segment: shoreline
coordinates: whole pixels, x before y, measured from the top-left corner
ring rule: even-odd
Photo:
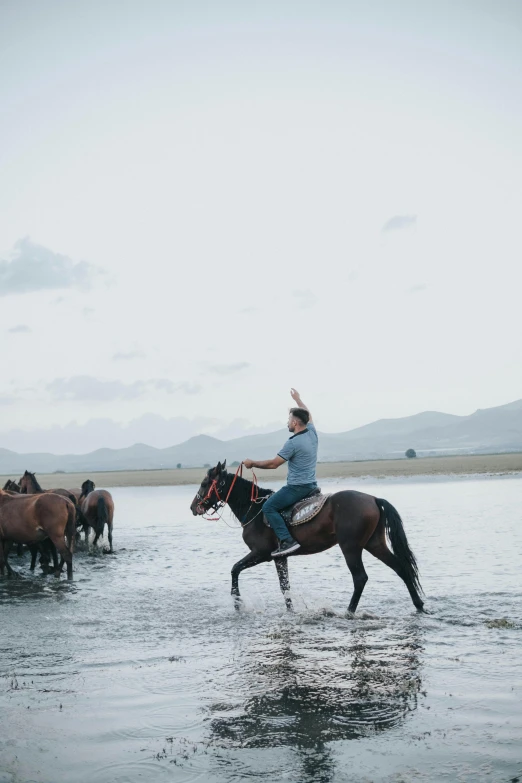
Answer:
[[[317,463],[317,479],[354,478],[371,477],[375,478],[447,475],[458,475],[511,474],[522,473],[522,453],[425,457],[410,459],[401,458],[397,459]],[[92,479],[98,487],[176,486],[200,484],[205,472],[205,467],[157,470],[87,471],[79,473],[36,474],[43,489],[63,487],[67,489],[78,487],[87,478]],[[286,469],[282,467],[276,470],[264,471],[256,470],[259,481],[282,480],[286,477]],[[19,476],[15,475],[0,476],[0,488],[9,478],[18,480]],[[229,467],[229,472],[235,472],[236,467]],[[249,477],[249,471],[245,471],[245,475]]]

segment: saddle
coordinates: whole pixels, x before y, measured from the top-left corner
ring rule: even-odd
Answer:
[[[316,488],[307,497],[299,501],[295,504],[279,512],[288,526],[295,527],[311,520],[319,513],[330,496],[329,494],[322,494],[320,488]],[[265,524],[269,526],[265,517],[263,517]]]

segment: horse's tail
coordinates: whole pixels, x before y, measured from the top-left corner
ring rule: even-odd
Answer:
[[[75,537],[76,531],[76,507],[71,501],[67,501],[67,512],[68,514],[65,532],[69,550],[72,555],[74,548]]]
[[[393,505],[386,500],[377,498],[377,503],[381,508],[384,515],[385,528],[391,543],[393,551],[405,575],[411,582],[418,592],[423,592],[419,578],[418,568],[415,556],[410,548],[400,515]]]
[[[109,517],[107,505],[104,497],[101,494],[97,501],[97,521],[96,534],[103,538],[103,533],[105,524],[109,525]]]

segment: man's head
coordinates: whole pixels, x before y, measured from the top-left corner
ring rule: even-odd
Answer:
[[[291,408],[289,413],[288,426],[289,431],[293,433],[295,432],[299,432],[306,428],[310,417],[308,411],[302,408]]]

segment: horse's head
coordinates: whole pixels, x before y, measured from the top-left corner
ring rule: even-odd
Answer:
[[[12,492],[20,493],[20,486],[15,481],[9,480],[8,480],[2,489]]]
[[[26,470],[23,475],[19,480],[20,493],[25,494],[31,494],[34,484],[36,481],[35,475]]]
[[[222,465],[220,461],[216,466],[208,470],[190,507],[191,511],[195,516],[205,514],[210,508],[215,508],[220,501],[224,499],[223,494],[226,484],[227,471],[226,470],[226,459]]]
[[[85,497],[91,492],[95,490],[95,485],[93,481],[91,480],[85,480],[81,486],[81,491],[80,500],[81,500]]]

